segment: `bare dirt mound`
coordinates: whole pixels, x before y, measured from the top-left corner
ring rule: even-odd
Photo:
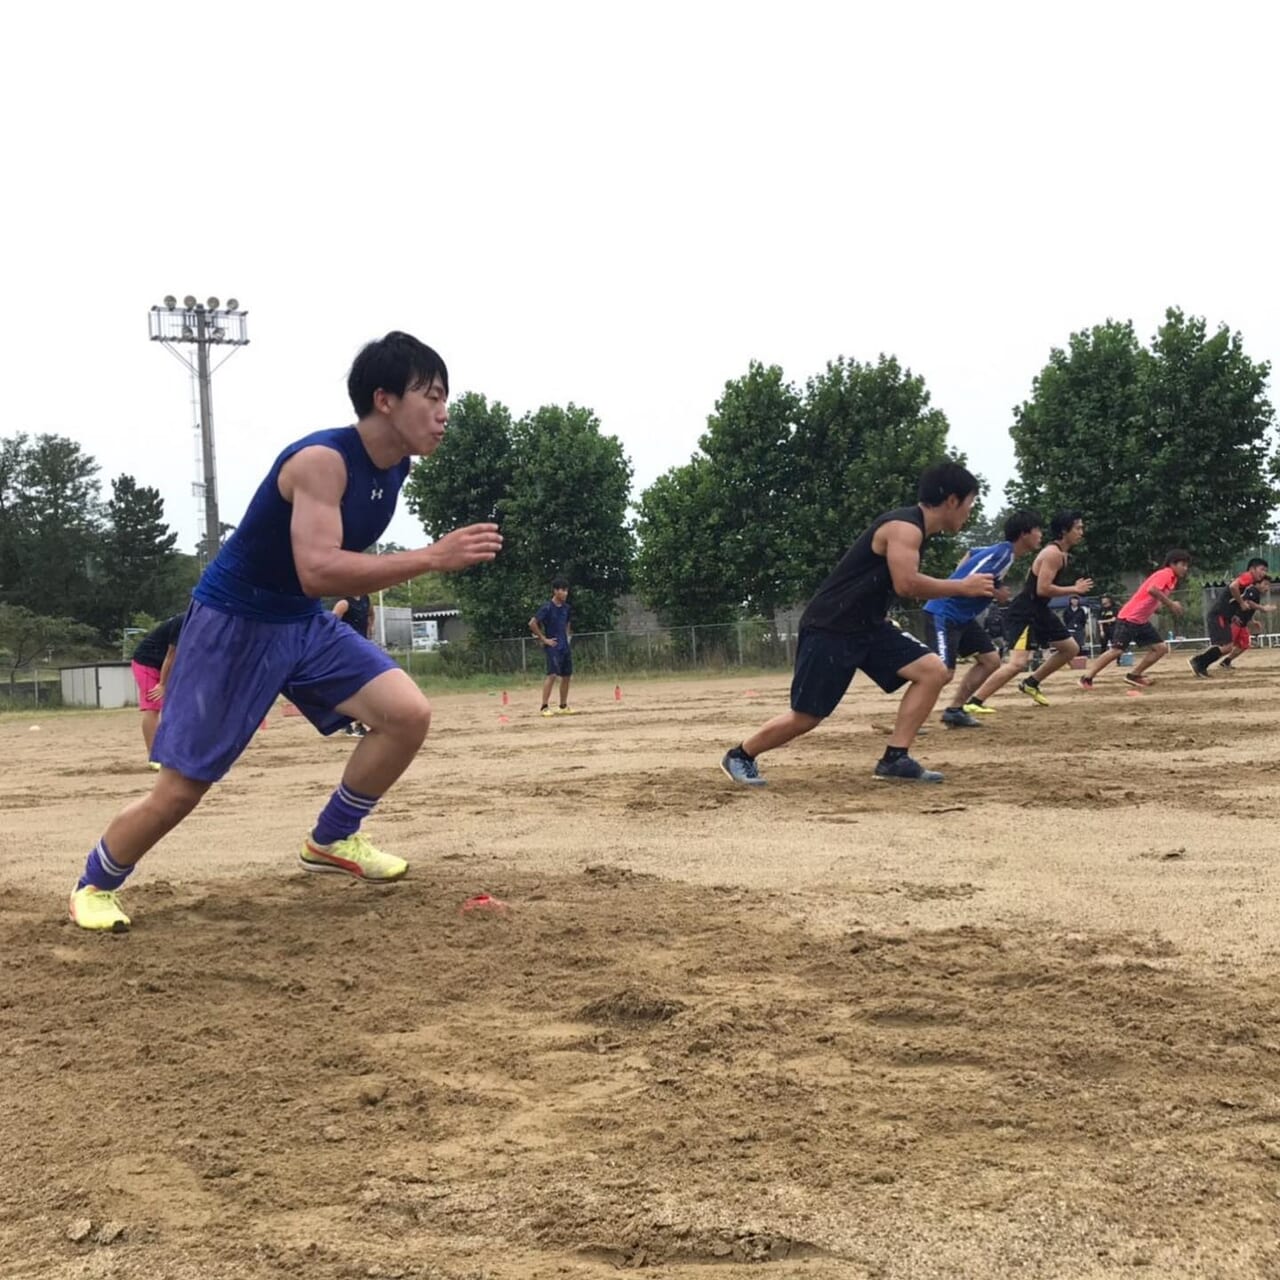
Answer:
[[[152,882],[130,896],[138,927],[129,937],[88,937],[57,921],[46,898],[11,894],[1,949],[6,1171],[0,1196],[2,1276],[412,1277],[421,1280],[613,1275],[622,1266],[670,1277],[763,1274],[812,1277],[1113,1276],[1148,1263],[1160,1275],[1274,1275],[1280,1160],[1280,990],[1272,975],[1210,977],[1157,938],[979,926],[930,931],[858,927],[817,937],[767,893],[687,887],[601,865],[575,876],[510,878],[483,886],[511,902],[508,916],[458,913],[482,873],[464,865],[383,891],[290,875],[224,881],[199,892]]]

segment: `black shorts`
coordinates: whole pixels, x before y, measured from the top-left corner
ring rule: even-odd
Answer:
[[[1218,614],[1211,614],[1209,618],[1209,638],[1211,644],[1221,647],[1230,646],[1233,642],[1233,627],[1236,621],[1229,616]]]
[[[839,704],[858,670],[864,671],[885,693],[894,692],[906,682],[898,673],[902,668],[930,654],[930,650],[917,638],[886,621],[853,633],[839,633],[808,627],[800,629],[791,694],[791,710],[820,718],[828,717]]]
[[[1051,608],[1047,601],[1031,600],[1024,594],[1019,594],[1009,606],[1005,618],[1005,633],[1011,650],[1024,650],[1050,645],[1070,638],[1059,612]]]
[[[1138,648],[1146,648],[1162,643],[1162,638],[1151,623],[1135,623],[1119,619],[1116,624],[1108,647],[1123,650],[1131,644]]]
[[[995,652],[995,645],[983,626],[975,620],[964,623],[945,622],[940,629],[936,616],[925,611],[926,643],[943,661],[948,668],[954,670],[958,658]]]

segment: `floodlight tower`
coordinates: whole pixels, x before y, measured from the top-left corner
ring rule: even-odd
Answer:
[[[201,305],[193,295],[184,296],[180,307],[176,297],[169,295],[150,310],[150,339],[159,342],[195,375],[199,388],[202,454],[205,537],[202,545],[205,559],[211,558],[219,546],[221,529],[218,506],[213,429],[211,377],[240,347],[248,344],[246,315],[235,298],[229,298],[224,306],[217,297],[210,297]],[[210,368],[209,350],[211,346],[231,348],[214,367]],[[195,365],[177,347],[183,344],[196,346]]]

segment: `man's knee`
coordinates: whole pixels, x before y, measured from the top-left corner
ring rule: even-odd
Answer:
[[[162,770],[146,802],[159,818],[171,826],[177,825],[195,809],[211,784],[203,781],[188,778],[168,768]]]

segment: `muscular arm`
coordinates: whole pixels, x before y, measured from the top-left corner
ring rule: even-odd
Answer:
[[[918,527],[905,521],[892,521],[880,527],[873,540],[872,549],[885,556],[895,593],[899,596],[925,600],[956,596],[990,596],[995,588],[991,574],[975,574],[959,579],[939,579],[922,574],[919,568],[922,533]]]
[[[282,497],[293,505],[290,536],[296,570],[304,593],[315,598],[326,595],[367,595],[429,572],[454,571],[495,558],[502,541],[495,524],[478,524],[451,532],[428,547],[376,556],[342,549],[341,501],[346,485],[346,469],[340,454],[326,446],[311,446],[294,455],[281,470],[278,485]]]
[[[1042,599],[1055,598],[1082,594],[1092,588],[1092,579],[1082,578],[1067,586],[1056,586],[1054,580],[1063,568],[1065,558],[1062,552],[1055,546],[1050,546],[1042,554],[1037,572],[1037,595]]]

